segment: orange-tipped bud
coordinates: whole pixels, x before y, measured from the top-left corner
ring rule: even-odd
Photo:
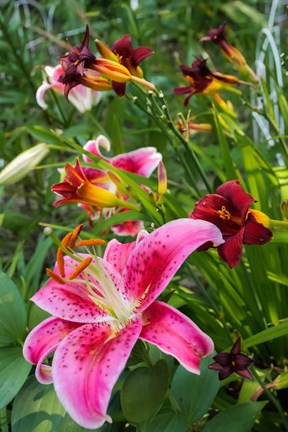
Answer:
[[[125,83],[131,79],[131,75],[129,71],[126,67],[122,65],[118,62],[114,61],[104,58],[98,58],[96,61],[95,69],[100,73],[104,75],[105,75],[112,80],[117,82],[121,82]]]
[[[158,191],[159,195],[164,195],[167,191],[167,174],[165,166],[162,160],[159,164],[158,167]]]

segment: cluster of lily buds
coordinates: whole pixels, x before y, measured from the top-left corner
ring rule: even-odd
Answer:
[[[85,86],[97,91],[104,91],[113,89],[118,96],[124,96],[126,89],[126,83],[131,81],[152,90],[155,88],[153,84],[147,81],[143,77],[143,72],[139,65],[145,58],[154,53],[149,48],[143,47],[133,48],[131,37],[127,34],[113,44],[111,49],[102,41],[96,40],[96,45],[98,50],[102,57],[96,57],[89,48],[89,29],[87,25],[84,38],[81,44],[76,45],[66,55],[59,57],[64,73],[59,79],[65,86],[65,95],[67,96],[73,88],[79,85]],[[91,71],[97,72],[97,76],[91,75]]]

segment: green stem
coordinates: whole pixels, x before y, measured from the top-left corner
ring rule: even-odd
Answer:
[[[181,409],[175,397],[172,393],[170,389],[168,389],[166,396],[167,396],[170,402],[172,409],[176,412],[174,413],[179,414],[181,411]]]
[[[255,379],[259,384],[263,390],[265,395],[266,395],[272,404],[274,405],[278,412],[282,420],[282,422],[286,432],[288,431],[288,422],[287,417],[284,412],[278,399],[274,396],[272,392],[267,389],[267,388],[260,378],[254,366],[253,367],[252,365],[251,370]]]
[[[285,229],[288,229],[288,222],[284,221],[276,220],[271,220],[270,218],[270,226],[273,227],[277,227]]]

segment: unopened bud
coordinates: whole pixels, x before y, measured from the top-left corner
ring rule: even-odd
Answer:
[[[166,169],[162,160],[159,164],[158,167],[158,191],[159,195],[162,195],[166,193],[167,191],[167,174]]]
[[[16,183],[23,178],[32,171],[47,154],[49,152],[49,148],[47,144],[41,143],[21,153],[14,159],[1,171],[0,176],[0,184],[4,185]]]

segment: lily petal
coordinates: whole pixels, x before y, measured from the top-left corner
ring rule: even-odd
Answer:
[[[171,279],[187,257],[200,246],[209,240],[216,246],[224,242],[220,231],[216,226],[206,221],[200,220],[194,220],[186,218],[172,221],[162,226],[143,239],[132,252],[128,259],[126,268],[123,275],[128,297],[133,301],[140,303],[137,310],[142,311],[152,303],[166,287]]]
[[[224,183],[216,189],[216,193],[225,197],[229,201],[233,204],[240,214],[242,219],[245,219],[248,210],[250,205],[255,202],[254,198],[250,195],[245,192],[240,185],[240,180],[233,180]]]
[[[89,324],[82,326],[69,334],[56,350],[53,362],[53,379],[56,392],[61,402],[69,414],[77,423],[86,428],[98,428],[106,421],[111,421],[110,417],[106,414],[113,387],[124,367],[131,351],[140,333],[142,325],[139,317],[115,334],[109,324]]]
[[[82,323],[93,323],[111,319],[110,315],[102,308],[98,307],[90,298],[85,279],[83,274],[79,274],[76,281],[66,281],[62,284],[52,279],[31,298],[32,301],[40,307],[56,317],[66,320]],[[75,269],[78,262],[66,256],[64,257],[65,265],[65,275],[69,280],[69,277]],[[101,289],[99,282],[93,279],[94,290],[98,295]],[[54,269],[55,274],[61,275],[60,274],[57,264]],[[84,259],[87,255],[82,254]],[[97,283],[99,290],[97,293]],[[83,283],[80,282],[82,278]]]
[[[220,245],[218,248],[218,253],[221,258],[231,267],[229,268],[234,268],[239,262],[241,258],[242,254],[242,248],[243,238],[245,227],[243,226],[239,231],[238,233],[232,236],[225,239],[225,243]]]
[[[147,147],[143,148],[140,148],[136,150],[129,152],[125,154],[121,154],[111,158],[110,163],[114,166],[123,170],[147,177],[149,177],[152,173],[157,167],[159,163],[162,159],[162,155],[157,152],[156,148],[152,147]]]
[[[123,244],[117,240],[113,238],[107,245],[104,255],[104,260],[111,264],[117,270],[119,274],[123,275],[122,274],[126,266],[127,261],[132,252],[136,246],[136,241],[132,242]]]
[[[245,227],[245,230],[243,239],[243,243],[246,244],[264,244],[268,242],[272,239],[273,235],[271,231],[261,223],[257,222],[254,216],[250,213],[248,216]]]
[[[111,228],[112,231],[119,236],[133,236],[137,235],[140,231],[144,229],[144,225],[143,221],[139,221],[136,220],[132,221],[127,221],[120,224],[113,225]]]
[[[200,330],[196,324],[179,311],[168,305],[162,302],[155,302],[143,312],[143,317],[144,325],[141,333],[140,338],[152,343],[160,348],[164,352],[173,356],[189,371],[200,375],[199,365],[201,358],[213,352],[214,347],[213,342],[210,337]]]
[[[36,377],[42,384],[48,384],[52,382],[51,367],[43,364],[43,362],[51,352],[55,351],[60,342],[71,332],[77,328],[79,324],[61,320],[62,319],[51,317],[42,322],[31,331],[25,341],[23,349],[23,355],[26,361],[37,365],[36,370]]]

